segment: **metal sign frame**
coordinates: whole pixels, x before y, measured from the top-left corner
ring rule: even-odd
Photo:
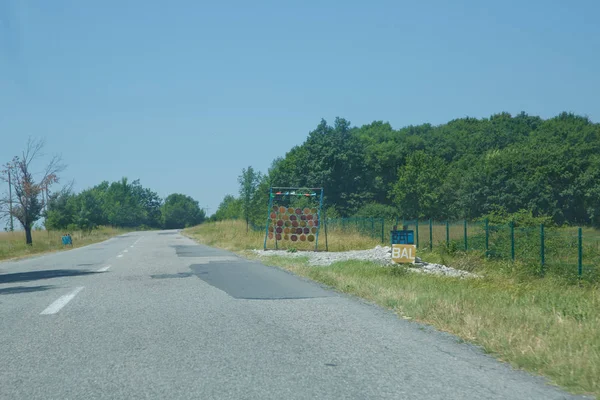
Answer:
[[[298,198],[305,197],[311,197],[318,198],[319,203],[318,206],[317,217],[318,223],[316,227],[317,229],[315,236],[315,251],[318,251],[319,235],[322,226],[325,222],[322,217],[324,216],[322,211],[324,192],[323,188],[290,187],[270,187],[269,192],[269,202],[267,212],[264,243],[264,250],[267,250],[267,244],[269,237],[269,228],[272,222],[271,214],[274,204],[274,200],[287,197],[289,199],[294,196]],[[275,248],[278,249],[278,241],[275,234]]]

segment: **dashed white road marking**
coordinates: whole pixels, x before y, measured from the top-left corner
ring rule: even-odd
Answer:
[[[124,250],[123,253],[127,253],[128,251],[129,250]]]
[[[48,315],[55,314],[58,312],[76,296],[80,291],[84,289],[84,287],[78,287],[70,293],[62,296],[52,303],[46,309],[41,312],[41,315]]]
[[[104,272],[108,271],[111,267],[111,265],[107,265],[107,266],[101,268],[96,271],[98,272]]]
[[[124,256],[121,254],[116,256],[118,257],[116,258],[120,258]]]

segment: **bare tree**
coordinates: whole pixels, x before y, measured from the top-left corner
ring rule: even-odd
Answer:
[[[8,182],[10,176],[10,182],[16,199],[7,198],[0,200],[0,207],[5,215],[13,216],[20,222],[25,231],[27,244],[32,245],[31,231],[34,224],[42,215],[47,197],[49,193],[49,187],[59,181],[58,174],[66,168],[62,163],[60,156],[53,156],[41,173],[36,174],[32,172],[33,163],[44,155],[42,151],[45,144],[45,140],[36,140],[30,138],[21,156],[14,157],[12,161],[6,164],[4,170],[0,172],[0,177]]]

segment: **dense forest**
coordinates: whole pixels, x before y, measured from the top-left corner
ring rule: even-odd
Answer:
[[[559,224],[582,224],[600,226],[600,124],[593,123],[586,117],[565,113],[546,120],[523,113],[512,116],[506,112],[486,118],[460,118],[438,126],[426,124],[394,130],[389,123],[379,121],[360,127],[352,127],[349,121],[337,117],[332,127],[322,120],[302,145],[294,147],[284,156],[274,160],[267,174],[258,174],[256,189],[252,198],[251,220],[258,224],[263,223],[270,186],[323,187],[325,191],[325,206],[328,217],[355,216],[454,219],[474,219],[526,215]],[[243,198],[227,195],[212,219],[242,218]]]
[[[138,179],[130,183],[126,177],[121,180],[110,183],[105,181],[91,188],[76,194],[67,188],[50,195],[45,213],[45,227],[50,230],[90,230],[98,226],[107,225],[119,227],[144,229],[157,228],[182,228],[199,224],[205,220],[205,214],[196,201],[190,197],[182,194],[171,194],[164,201],[155,192],[142,186]]]

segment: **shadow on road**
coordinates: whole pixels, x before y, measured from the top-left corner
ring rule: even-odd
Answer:
[[[44,286],[39,286],[27,287],[23,286],[4,288],[0,288],[0,295],[6,295],[24,293],[43,291],[49,290],[54,288],[54,286],[46,285],[42,285]]]
[[[54,270],[46,270],[5,274],[0,274],[0,284],[6,283],[23,282],[55,278],[88,275],[98,273],[94,271],[70,269],[58,269]]]

